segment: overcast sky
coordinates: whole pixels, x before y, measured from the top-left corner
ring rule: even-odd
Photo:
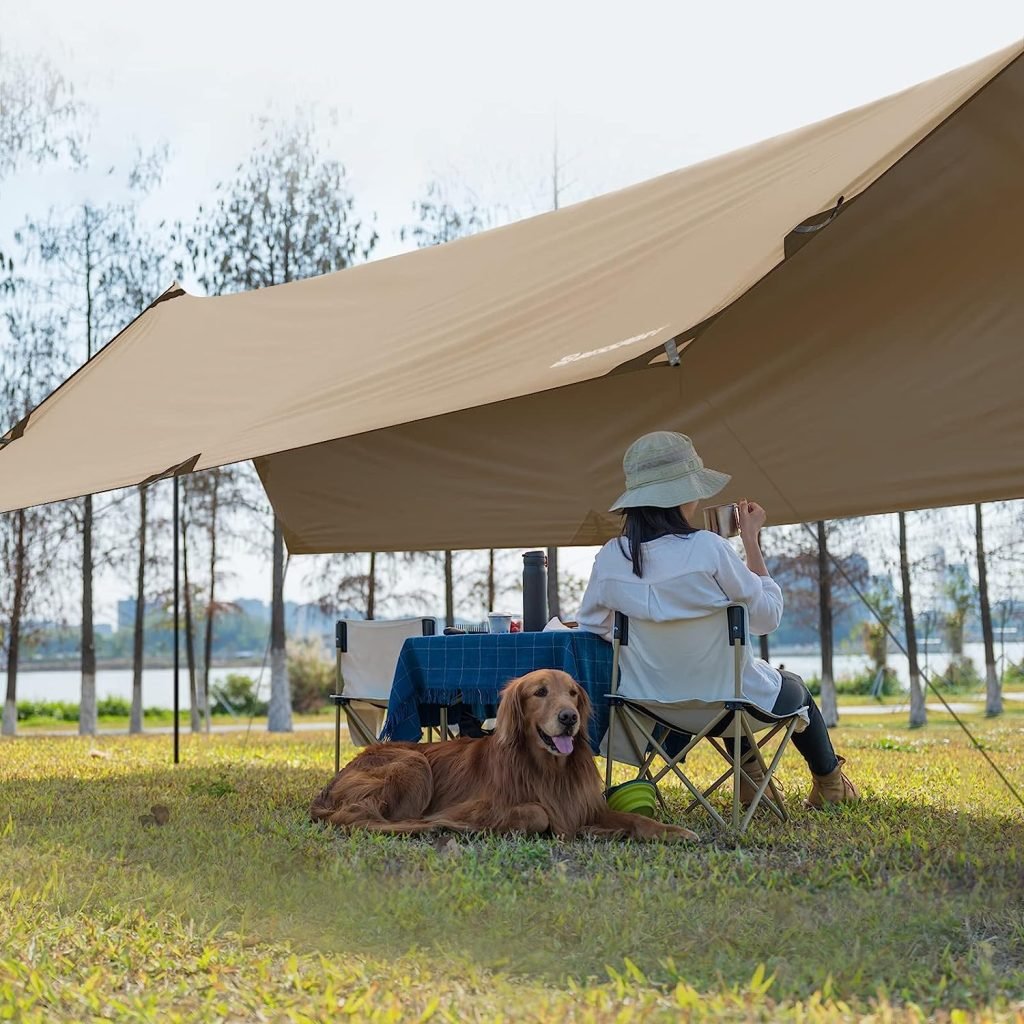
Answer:
[[[523,2],[512,5],[434,0],[430,3],[248,2],[180,0],[174,4],[116,0],[0,0],[0,43],[6,48],[46,54],[62,69],[91,108],[90,173],[74,175],[52,171],[6,182],[0,192],[0,231],[6,237],[26,216],[109,190],[108,167],[126,164],[135,148],[168,143],[172,162],[148,210],[152,216],[191,218],[216,181],[231,172],[253,141],[253,116],[314,106],[334,152],[348,167],[359,211],[377,217],[381,256],[401,251],[397,230],[410,220],[410,205],[432,178],[475,192],[485,204],[503,203],[520,213],[541,212],[549,204],[556,124],[564,204],[629,184],[837,113],[967,63],[1024,36],[1024,4],[1021,0],[960,2],[763,3]],[[269,587],[268,571],[254,558],[238,558],[231,592],[261,596]],[[301,570],[290,574],[289,597],[302,597]],[[122,589],[107,582],[101,596],[107,608]],[[588,556],[573,561],[585,571]]]

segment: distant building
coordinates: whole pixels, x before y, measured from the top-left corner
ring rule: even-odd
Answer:
[[[117,601],[117,631],[134,629],[137,602],[134,597]],[[165,611],[162,603],[156,601],[146,602],[144,614],[146,619],[160,615]]]
[[[264,601],[259,599],[245,598],[238,598],[232,602],[240,609],[243,614],[259,621],[270,621],[270,606]]]
[[[316,604],[298,604],[294,602],[285,602],[285,621],[286,631],[290,636],[299,637],[316,637],[333,636],[336,617],[333,613],[326,613]]]

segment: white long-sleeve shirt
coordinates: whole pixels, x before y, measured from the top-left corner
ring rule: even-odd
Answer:
[[[611,639],[615,610],[639,620],[661,622],[698,617],[734,602],[742,602],[749,610],[749,632],[759,635],[774,631],[782,620],[783,600],[781,588],[769,577],[758,576],[747,567],[726,540],[709,531],[701,530],[686,536],[665,536],[643,544],[643,577],[634,575],[631,558],[623,554],[627,542],[613,538],[599,551],[577,617],[579,628]],[[751,659],[745,670],[741,688],[750,702],[770,712],[781,689],[781,674],[761,659]]]

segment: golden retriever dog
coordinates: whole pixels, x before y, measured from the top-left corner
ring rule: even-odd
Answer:
[[[586,736],[591,707],[586,692],[565,672],[540,669],[508,683],[502,693],[494,736],[429,744],[385,743],[369,746],[340,771],[311,803],[311,818],[338,826],[393,833],[416,833],[442,828],[465,832],[545,834],[568,838],[584,835],[643,840],[696,841],[697,835],[682,826],[664,824],[640,815],[612,811],[604,800],[601,780]]]

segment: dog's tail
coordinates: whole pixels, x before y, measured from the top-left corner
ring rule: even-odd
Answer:
[[[338,772],[323,788],[312,801],[309,810],[310,818],[314,821],[330,821],[332,814],[337,810],[336,798],[332,793],[339,778],[342,773]]]

